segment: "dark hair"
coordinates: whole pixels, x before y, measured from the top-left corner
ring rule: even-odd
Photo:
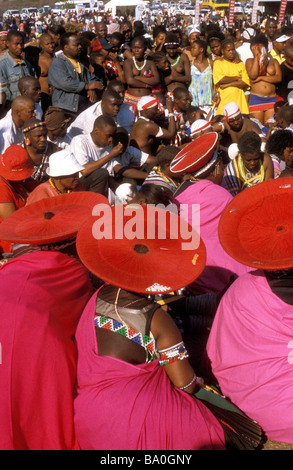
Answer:
[[[173,159],[180,151],[180,149],[179,148],[172,145],[169,145],[162,148],[157,155],[157,160],[159,165],[161,166],[165,166],[166,164],[170,164]]]
[[[161,25],[156,25],[153,30],[153,39],[154,39],[161,33],[165,33],[165,34],[167,33],[165,27]]]
[[[114,79],[110,81],[107,86],[107,90],[112,90],[116,91],[116,87],[123,87],[125,91],[125,85],[122,81],[115,79]]]
[[[48,28],[49,32],[53,33],[55,35],[59,35],[61,36],[66,33],[66,31],[64,27],[60,25],[56,24],[54,25],[53,25]]]
[[[221,31],[217,30],[212,30],[208,33],[207,38],[207,43],[210,44],[210,42],[214,40],[219,40],[217,41],[222,42],[225,38],[224,34]]]
[[[188,120],[191,115],[192,114],[199,111],[202,113],[202,110],[197,106],[191,106],[187,109],[186,113],[187,119],[188,117]]]
[[[162,60],[162,59],[166,58],[166,54],[162,51],[158,51],[154,53],[153,53],[151,57],[151,58],[155,64],[156,64]]]
[[[178,87],[174,89],[173,92],[174,99],[179,99],[183,96],[185,96],[189,94],[189,92],[187,88],[183,87]]]
[[[99,115],[94,122],[94,128],[104,129],[108,126],[115,128],[116,128],[116,124],[112,117],[111,117],[107,115]]]
[[[148,44],[146,38],[144,36],[138,35],[140,36],[136,36],[132,39],[131,43],[131,47],[134,43],[139,41],[143,43],[144,47],[147,47]]]
[[[40,47],[41,45],[43,40],[47,38],[50,38],[52,41],[52,35],[47,32],[44,33],[40,36],[39,41]]]
[[[72,31],[71,32],[67,32],[63,34],[60,38],[60,48],[63,50],[65,46],[69,43],[70,38],[74,36],[77,37],[78,37],[77,33]]]
[[[260,149],[262,141],[259,135],[254,131],[250,131],[246,132],[239,138],[238,143],[239,152],[243,155],[248,153],[252,153]]]
[[[118,144],[120,142],[123,144],[127,143],[128,144],[129,139],[129,135],[126,129],[121,127],[118,127],[114,136],[113,137],[113,142],[112,142],[114,146]]]
[[[108,99],[113,99],[113,98],[122,102],[122,98],[119,93],[112,88],[112,89],[107,88],[103,93],[102,96],[102,101],[104,101]]]
[[[224,50],[228,47],[229,44],[233,44],[234,46],[234,41],[232,37],[224,39],[221,43],[221,49]]]
[[[135,34],[137,33],[142,35],[146,33],[144,26],[144,25],[140,20],[136,20],[135,22],[134,20],[133,26]]]
[[[111,39],[111,38],[116,40],[122,44],[123,44],[124,40],[124,37],[122,33],[118,32],[115,32],[111,34],[109,39]]]
[[[195,40],[192,44],[191,47],[192,49],[193,44],[197,44],[199,47],[203,49],[204,54],[207,58],[208,55],[207,52],[207,45],[206,41],[199,39]]]
[[[267,50],[268,46],[268,40],[266,36],[264,34],[260,33],[255,36],[256,37],[251,38],[251,46],[256,45],[254,44],[259,44],[263,45]]]
[[[91,52],[89,59],[89,63],[92,65],[96,65],[95,64],[96,59],[100,57],[104,58],[105,57],[103,53],[102,52],[98,50],[99,51],[95,51]]]
[[[85,38],[89,40],[90,41],[91,41],[96,38],[96,34],[94,32],[90,31],[85,31],[79,34],[81,35],[78,35],[82,38]]]
[[[287,147],[293,147],[293,133],[289,130],[285,130],[279,129],[281,130],[277,130],[272,134],[270,136],[266,143],[266,153],[270,154],[271,155],[282,156],[284,151]]]
[[[169,32],[166,34],[165,45],[167,45],[169,43],[177,43],[179,46],[179,42],[177,34],[173,32]]]
[[[7,34],[7,41],[10,41],[13,37],[17,37],[22,38],[23,42],[24,41],[24,37],[23,33],[17,30],[9,30]]]
[[[285,104],[279,108],[278,113],[279,117],[283,118],[285,122],[289,125],[292,123],[293,123],[293,106]]]
[[[146,204],[163,204],[164,206],[168,206],[172,201],[173,197],[173,193],[171,189],[170,190],[162,186],[151,183],[144,183],[141,187],[137,194],[138,196],[141,194],[145,197],[146,201]]]

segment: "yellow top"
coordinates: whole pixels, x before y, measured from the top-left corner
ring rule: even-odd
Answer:
[[[72,64],[77,73],[81,74],[81,65],[79,61],[68,57],[67,55],[66,57]]]
[[[226,76],[236,76],[240,78],[250,87],[250,80],[247,71],[243,62],[235,63],[230,62],[224,59],[225,60],[215,60],[213,66],[213,80],[216,87],[220,95],[220,102],[216,114],[223,114],[223,107],[227,104],[231,102],[235,102],[239,107],[242,114],[249,114],[249,111],[245,95],[243,90],[239,88],[235,87],[228,87],[222,90],[220,87],[216,86],[220,80]]]
[[[271,49],[270,54],[268,54],[272,57],[271,58],[275,59],[279,62],[280,66],[285,60],[285,57],[283,53],[279,54],[273,49]]]

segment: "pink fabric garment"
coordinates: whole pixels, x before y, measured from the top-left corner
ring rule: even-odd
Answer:
[[[262,427],[268,438],[279,441],[293,443],[293,363],[292,359],[293,337],[293,306],[286,304],[275,295],[271,290],[262,271],[254,271],[237,279],[224,295],[218,308],[208,341],[207,350],[210,359],[213,372],[218,380],[223,393],[227,396],[251,418],[257,421]]]
[[[203,179],[191,185],[176,197],[176,201],[180,204],[186,204],[189,206],[188,215],[180,212],[180,215],[191,225],[197,230],[196,221],[197,217],[192,219],[192,213],[191,208],[192,204],[199,204],[200,216],[200,235],[205,244],[207,252],[207,257],[206,266],[202,274],[191,286],[193,293],[198,294],[206,293],[210,292],[215,293],[219,293],[227,287],[232,276],[236,274],[238,276],[247,272],[253,269],[239,263],[233,259],[225,252],[220,243],[218,235],[218,228],[219,220],[224,209],[233,198],[227,190],[220,186],[208,180]]]
[[[158,360],[148,363],[133,365],[111,356],[99,356],[94,323],[97,292],[95,293],[83,313],[76,332],[77,358],[77,395],[74,406],[75,412],[75,428],[78,441],[82,450],[146,450],[225,449],[223,431],[219,423],[203,405],[193,397],[173,386],[166,374],[164,368],[158,365]]]
[[[53,197],[58,195],[57,191],[47,182],[44,182],[37,186],[29,195],[27,200],[26,205],[33,203],[46,198]]]
[[[0,322],[1,361],[0,372],[0,449],[5,450],[60,450],[79,449],[75,436],[73,422],[73,391],[76,375],[74,342],[72,338],[79,318],[86,303],[93,292],[88,274],[82,264],[76,260],[57,252],[44,252],[40,251],[21,256],[4,264],[0,270],[0,301],[1,305]]]

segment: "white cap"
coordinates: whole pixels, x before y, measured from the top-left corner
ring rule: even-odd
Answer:
[[[283,35],[281,36],[275,40],[275,41],[280,43],[288,41],[290,38],[290,37],[286,35]]]
[[[248,28],[243,32],[242,36],[244,39],[249,40],[254,37],[256,36],[256,31],[252,28]]]
[[[46,171],[48,175],[52,177],[69,176],[84,170],[83,166],[79,164],[74,155],[69,149],[63,149],[52,154],[49,158],[49,165]]]
[[[141,98],[140,99],[137,104],[137,109],[138,111],[142,111],[146,109],[151,108],[159,104],[159,101],[153,96],[145,96]]]
[[[212,128],[211,123],[207,121],[202,119],[199,119],[192,123],[190,130],[191,130],[191,134],[192,136],[202,131],[204,131]]]
[[[228,155],[230,159],[231,160],[232,160],[237,156],[239,152],[238,145],[237,143],[232,143],[228,148]]]
[[[237,115],[241,114],[241,112],[239,107],[235,102],[231,102],[229,103],[223,107],[223,114],[227,120],[235,118]]]
[[[198,26],[194,26],[189,32],[189,36],[191,33],[201,33],[201,31]]]

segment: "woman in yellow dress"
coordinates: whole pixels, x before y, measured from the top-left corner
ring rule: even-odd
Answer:
[[[216,114],[219,115],[223,115],[223,107],[230,102],[236,102],[240,109],[242,114],[250,114],[244,92],[250,85],[250,80],[243,62],[236,58],[235,47],[234,43],[232,39],[227,39],[222,42],[222,48],[223,58],[215,61],[213,68],[213,79],[216,89],[220,95],[220,102]]]

